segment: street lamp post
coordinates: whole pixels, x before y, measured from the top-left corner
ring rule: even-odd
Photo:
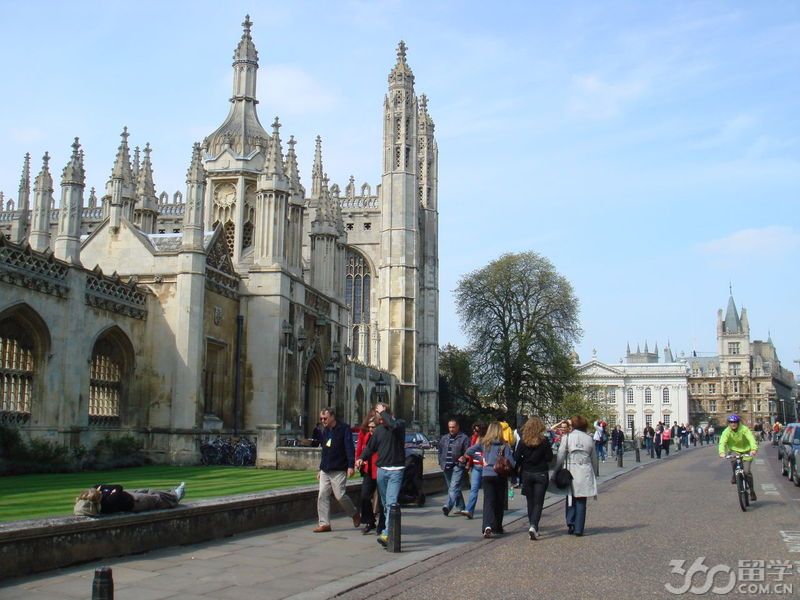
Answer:
[[[324,370],[324,381],[327,393],[328,406],[331,406],[331,399],[334,388],[335,388],[338,376],[338,370],[332,358],[328,363]]]

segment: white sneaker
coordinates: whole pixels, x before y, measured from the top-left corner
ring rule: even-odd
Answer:
[[[174,492],[176,495],[179,502],[181,501],[185,494],[185,482],[181,482],[179,486],[175,488]]]
[[[487,539],[492,537],[492,531],[491,527],[486,527],[483,534],[483,537]]]
[[[531,526],[528,531],[529,532],[529,536],[531,540],[538,540],[540,536],[536,528],[532,526]]]

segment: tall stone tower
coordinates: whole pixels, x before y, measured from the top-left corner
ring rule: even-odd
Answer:
[[[389,87],[384,106],[383,169],[380,204],[382,208],[379,274],[380,281],[379,310],[380,364],[399,377],[400,385],[397,410],[403,417],[413,417],[417,391],[416,380],[417,316],[416,303],[419,286],[418,248],[419,209],[417,199],[417,116],[418,104],[414,89],[414,76],[407,63],[405,42],[400,41],[397,53],[397,61],[388,78]]]
[[[751,349],[750,344],[750,333],[749,322],[746,309],[742,308],[740,317],[731,292],[724,318],[721,308],[718,312],[717,319],[717,338],[718,354],[720,358],[720,369],[723,375],[736,376],[749,376],[751,367],[750,360]]]

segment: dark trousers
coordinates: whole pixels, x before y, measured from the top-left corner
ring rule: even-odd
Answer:
[[[546,491],[549,483],[548,478],[548,473],[532,473],[522,472],[522,494],[526,496],[529,526],[536,528],[538,531]]]
[[[587,501],[587,497],[573,497],[571,507],[569,504],[569,498],[566,507],[566,524],[573,527],[576,534],[583,534],[585,525]]]
[[[657,459],[661,459],[662,444],[658,443],[654,443],[653,445]]]
[[[377,481],[368,475],[363,475],[362,479],[360,500],[361,520],[366,525],[376,526],[376,515],[373,509],[373,497],[377,495],[377,510],[378,518],[377,531],[380,532],[385,528],[385,513],[379,496],[377,493]]]
[[[665,453],[667,457],[668,455],[669,457],[670,445],[670,441],[668,440],[664,442],[663,441],[662,448]]]
[[[482,477],[483,497],[483,527],[482,531],[489,527],[495,533],[502,533],[503,529],[502,525],[504,509],[504,504],[507,497],[507,478],[498,476]]]

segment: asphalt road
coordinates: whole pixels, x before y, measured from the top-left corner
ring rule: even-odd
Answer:
[[[745,514],[740,510],[734,486],[730,485],[730,465],[718,457],[715,448],[707,447],[676,453],[667,459],[619,477],[602,487],[597,501],[589,499],[586,534],[580,538],[566,534],[563,502],[545,510],[541,523],[541,540],[529,541],[524,519],[506,528],[506,534],[487,541],[477,538],[475,544],[448,552],[345,594],[346,599],[428,599],[460,597],[497,598],[502,599],[568,597],[609,597],[616,599],[695,597],[800,597],[800,489],[780,476],[775,448],[763,444],[753,469],[758,499]],[[697,571],[688,580],[686,571]]]

